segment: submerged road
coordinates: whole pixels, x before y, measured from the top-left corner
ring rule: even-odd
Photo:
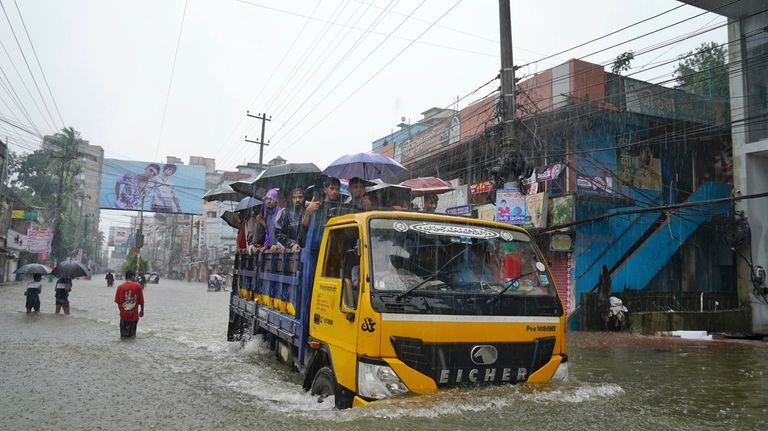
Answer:
[[[569,333],[570,380],[566,383],[451,390],[431,395],[394,400],[363,408],[337,411],[301,390],[300,376],[276,361],[256,339],[244,347],[226,341],[228,292],[207,292],[205,284],[168,280],[146,287],[146,314],[139,324],[137,340],[125,342],[119,339],[118,314],[113,300],[114,288],[107,288],[102,274],[89,281],[76,280],[70,298],[72,315],[54,315],[53,284],[44,283],[41,314],[28,316],[24,311],[23,284],[0,285],[0,430],[76,430],[228,430],[256,428],[261,431],[294,429],[317,430],[430,430],[561,429],[678,430],[765,429],[768,416],[768,342],[694,341],[625,334]]]

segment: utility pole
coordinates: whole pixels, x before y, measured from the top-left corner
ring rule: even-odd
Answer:
[[[74,157],[70,155],[70,149],[65,139],[63,143],[64,151],[62,156],[51,156],[51,158],[62,158],[61,163],[59,167],[58,186],[56,201],[56,207],[55,222],[52,240],[53,255],[57,263],[62,256],[61,231],[63,220],[62,202],[64,187],[64,183],[66,182],[65,167],[68,163],[76,158],[76,152]]]
[[[516,108],[515,79],[515,69],[513,58],[510,6],[510,0],[499,0],[500,34],[501,73],[502,119],[503,123],[502,138],[502,148],[503,152],[509,151],[513,147],[515,136],[514,124]]]
[[[262,114],[252,115],[247,110],[247,116],[253,118],[259,119],[262,121],[261,132],[261,140],[259,141],[248,140],[246,134],[245,138],[245,142],[254,143],[260,145],[259,164],[262,165],[263,163],[263,148],[269,144],[264,142],[265,134],[265,125],[266,121],[271,121],[271,115],[268,119],[266,116],[266,113]]]

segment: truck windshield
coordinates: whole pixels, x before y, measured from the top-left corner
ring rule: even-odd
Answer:
[[[377,311],[386,312],[455,314],[528,315],[562,315],[562,309],[550,276],[529,236],[513,229],[500,229],[470,224],[436,222],[429,220],[388,219],[382,218],[370,220],[370,245],[372,302]]]

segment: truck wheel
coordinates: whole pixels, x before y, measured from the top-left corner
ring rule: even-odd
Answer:
[[[323,402],[325,398],[334,394],[336,385],[333,371],[327,367],[323,367],[318,371],[313,380],[311,388],[311,395],[319,395],[319,399],[318,402]]]
[[[340,386],[336,382],[333,371],[328,367],[323,367],[316,374],[312,383],[311,390],[311,395],[320,395],[318,402],[323,402],[326,397],[333,395],[335,399],[335,407],[340,410],[352,407],[353,397],[352,392]]]

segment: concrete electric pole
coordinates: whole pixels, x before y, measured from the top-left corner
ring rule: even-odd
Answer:
[[[260,145],[259,164],[262,165],[263,163],[263,147],[269,144],[264,142],[265,129],[265,125],[266,121],[271,121],[271,115],[268,119],[266,116],[266,113],[262,114],[252,115],[247,110],[247,116],[253,118],[259,119],[262,121],[261,132],[261,140],[259,141],[248,140],[246,134],[245,141],[250,143],[254,143]]]

